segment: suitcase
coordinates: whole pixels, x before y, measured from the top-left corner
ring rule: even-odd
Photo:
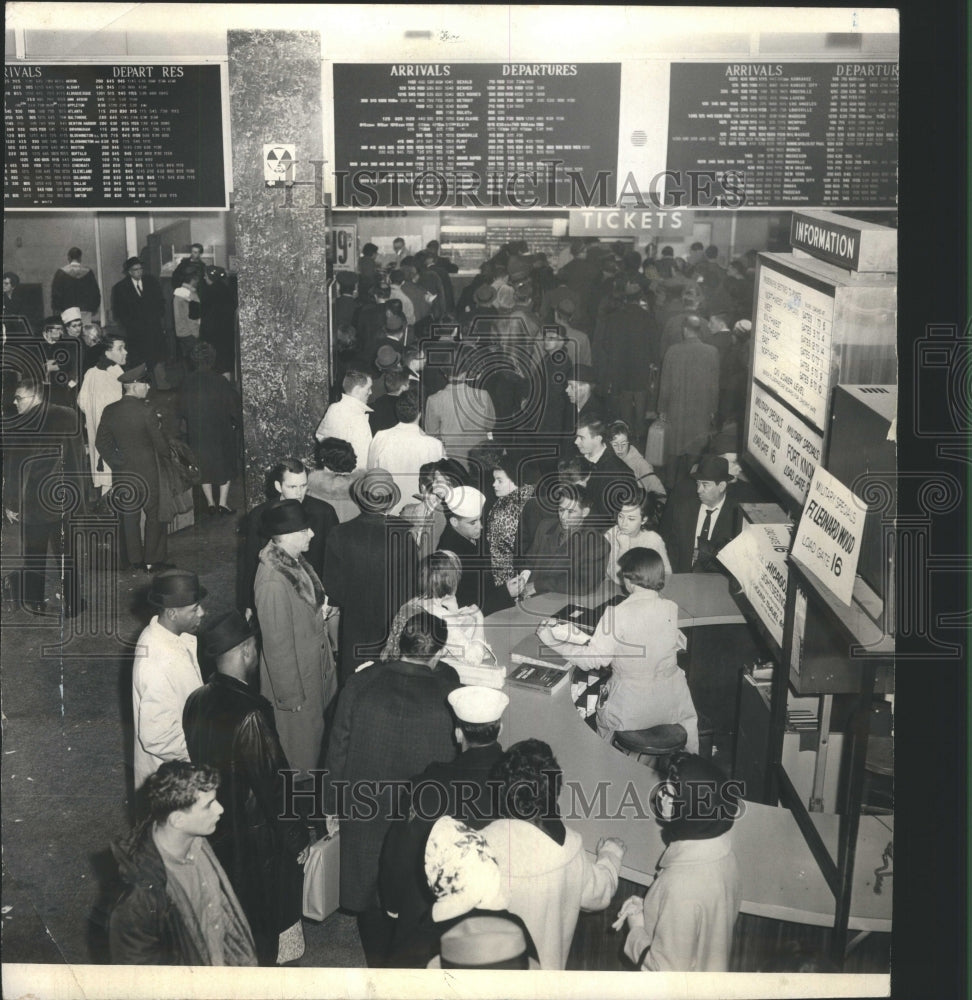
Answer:
[[[648,431],[645,452],[645,459],[653,466],[663,466],[665,462],[665,434],[666,426],[664,421],[658,419],[652,423]]]
[[[340,857],[340,835],[336,834],[315,841],[309,848],[308,858],[304,866],[304,874],[302,907],[304,918],[320,921],[324,920],[338,909],[339,903],[340,873],[339,861]]]

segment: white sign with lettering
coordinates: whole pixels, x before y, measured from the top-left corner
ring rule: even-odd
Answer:
[[[753,375],[772,390],[820,430],[825,429],[831,384],[832,327],[835,298],[795,278],[764,265],[760,269],[753,334],[755,346]]]
[[[859,557],[867,505],[825,469],[818,468],[814,475],[800,521],[792,552],[813,571],[844,604],[850,607]]]
[[[720,551],[718,558],[736,578],[760,620],[778,644],[782,647],[788,573],[786,558],[791,542],[792,524],[778,523],[764,525],[744,524],[742,533],[732,540]]]
[[[747,452],[756,461],[795,499],[801,503],[805,500],[810,482],[820,460],[824,437],[807,423],[796,416],[755,381],[752,388],[747,438]]]

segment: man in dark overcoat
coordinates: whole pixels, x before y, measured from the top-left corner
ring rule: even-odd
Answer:
[[[26,565],[22,597],[29,612],[39,614],[45,611],[45,581],[44,566],[49,547],[56,558],[61,557],[64,614],[71,618],[81,610],[82,603],[77,593],[77,576],[70,554],[67,517],[71,510],[62,508],[60,500],[76,495],[83,496],[83,452],[80,415],[76,410],[50,404],[39,381],[23,378],[17,385],[13,398],[17,413],[4,427],[4,513],[7,524],[20,524]]]
[[[160,487],[158,465],[159,458],[168,454],[168,447],[162,432],[158,415],[147,400],[151,376],[143,364],[118,377],[123,389],[122,398],[104,408],[96,437],[96,448],[113,475],[113,489],[117,489],[122,478],[128,476],[129,482],[125,488],[137,490],[138,499],[145,498],[140,508],[120,513],[122,534],[127,562],[131,568],[156,571],[166,568],[167,542],[166,524],[159,520]],[[145,515],[144,541],[139,518],[143,511]]]
[[[451,759],[430,763],[411,783],[411,801],[407,817],[392,823],[383,846],[379,876],[380,901],[386,912],[396,914],[389,965],[422,968],[435,955],[441,928],[432,921],[431,910],[435,897],[428,885],[424,862],[426,846],[433,825],[440,816],[448,815],[461,821],[467,826],[478,831],[500,816],[499,805],[488,784],[491,769],[504,754],[498,739],[502,728],[501,717],[510,700],[502,691],[478,686],[463,686],[451,692],[447,698],[456,718],[455,736],[461,752]]]
[[[146,273],[139,257],[131,257],[126,261],[123,269],[126,276],[113,286],[111,296],[112,318],[124,328],[129,350],[129,360],[133,363],[146,362],[150,367],[167,359],[169,352],[163,328],[164,304],[161,286],[156,278]]]
[[[323,584],[331,602],[341,609],[338,676],[341,687],[362,663],[379,658],[387,638],[391,620],[403,604],[415,594],[418,554],[408,521],[388,513],[400,500],[400,491],[387,470],[373,469],[351,482],[351,496],[362,512],[359,516],[334,527],[329,536],[325,553]]]
[[[303,869],[308,841],[307,827],[297,819],[280,819],[283,809],[284,778],[280,771],[290,768],[275,726],[272,706],[259,692],[257,639],[254,628],[235,610],[215,618],[200,637],[203,650],[216,659],[216,673],[189,697],[183,713],[183,725],[191,762],[216,767],[221,775],[217,797],[225,812],[210,843],[232,884],[250,924],[260,965],[272,965],[279,959],[292,960],[304,951],[301,923]],[[282,953],[281,933],[296,940]]]
[[[382,965],[386,958],[391,926],[378,901],[379,856],[384,838],[397,809],[395,787],[387,784],[365,797],[364,782],[394,782],[408,779],[433,761],[453,757],[453,718],[446,698],[461,684],[453,667],[439,662],[448,634],[444,620],[420,611],[406,621],[400,640],[400,659],[367,667],[351,676],[341,691],[327,753],[326,810],[339,817],[341,833],[340,905],[358,914],[358,926],[368,965]],[[343,797],[339,791],[342,782],[349,784]]]

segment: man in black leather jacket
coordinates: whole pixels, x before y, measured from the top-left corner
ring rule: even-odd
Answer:
[[[279,740],[270,703],[259,694],[257,644],[253,629],[236,610],[217,617],[201,636],[204,653],[216,658],[217,672],[188,698],[182,718],[189,754],[194,763],[211,765],[219,770],[220,782],[217,797],[226,812],[212,840],[212,847],[228,875],[250,923],[261,966],[296,959],[303,951],[301,920],[303,869],[309,835],[306,826],[298,820],[279,819],[284,810],[284,779],[280,772],[290,767]]]

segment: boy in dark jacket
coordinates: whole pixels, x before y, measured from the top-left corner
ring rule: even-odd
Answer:
[[[257,962],[251,932],[237,897],[206,839],[215,829],[223,809],[215,799],[220,775],[214,768],[181,761],[167,761],[144,782],[151,816],[112,846],[122,879],[130,886],[113,909],[109,922],[109,948],[113,964],[255,966]]]

